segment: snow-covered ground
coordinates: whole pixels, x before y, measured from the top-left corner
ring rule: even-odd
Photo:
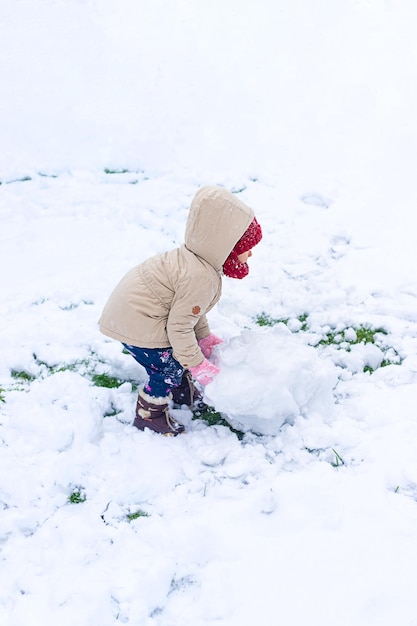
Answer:
[[[417,393],[416,170],[417,50],[413,35],[417,9],[411,1],[377,0],[262,2],[173,2],[18,0],[2,4],[0,131],[0,261],[2,270],[0,318],[0,623],[9,626],[189,626],[271,624],[326,626],[417,626]],[[225,279],[222,299],[210,316],[212,330],[226,340],[214,354],[222,372],[205,393],[243,437],[222,425],[209,426],[183,409],[175,414],[187,425],[187,434],[172,440],[131,428],[137,386],[144,374],[121,346],[99,334],[96,323],[110,291],[125,271],[150,255],[181,244],[190,201],[197,189],[207,183],[224,185],[253,207],[265,234],[254,252],[249,277],[241,281]],[[101,374],[126,382],[115,388],[101,387]]]

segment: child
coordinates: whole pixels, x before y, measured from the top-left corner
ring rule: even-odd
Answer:
[[[221,293],[222,273],[230,277],[241,279],[249,273],[247,262],[253,247],[262,239],[262,232],[252,210],[229,191],[217,186],[208,186],[200,189],[193,198],[186,226],[185,243],[180,247],[150,258],[128,272],[116,287],[106,304],[99,322],[100,332],[121,342],[148,374],[148,382],[139,390],[134,425],[141,430],[148,428],[161,434],[174,436],[184,431],[184,426],[176,421],[169,412],[170,398],[176,405],[187,404],[191,409],[201,396],[193,383],[193,379],[205,387],[220,370],[208,360],[214,347],[223,341],[210,332],[206,314],[219,300]]]

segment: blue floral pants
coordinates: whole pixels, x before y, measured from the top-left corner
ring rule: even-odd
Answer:
[[[172,388],[180,385],[184,371],[184,369],[174,357],[172,348],[154,349],[142,348],[134,346],[123,344],[126,349],[140,365],[144,367],[149,377],[148,381],[144,387],[145,392],[154,397],[166,397],[170,392]]]

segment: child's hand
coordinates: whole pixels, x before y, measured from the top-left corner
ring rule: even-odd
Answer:
[[[214,380],[215,376],[219,373],[220,370],[206,359],[204,359],[202,363],[198,366],[189,368],[193,377],[196,380],[204,386],[205,386]]]
[[[223,342],[223,340],[215,335],[211,334],[206,337],[202,339],[198,340],[198,344],[205,358],[209,358],[210,357],[214,347],[219,344]]]

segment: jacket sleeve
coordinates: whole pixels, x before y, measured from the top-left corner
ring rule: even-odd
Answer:
[[[206,315],[204,313],[199,319],[194,329],[197,340],[203,339],[209,335],[211,331],[208,323]]]
[[[201,276],[184,279],[178,283],[167,321],[167,335],[173,350],[173,357],[185,368],[195,367],[203,361],[204,357],[198,344],[196,334],[198,331],[198,339],[210,333],[204,330],[208,325],[205,314],[217,300],[218,286],[213,284],[210,280],[201,280]]]

